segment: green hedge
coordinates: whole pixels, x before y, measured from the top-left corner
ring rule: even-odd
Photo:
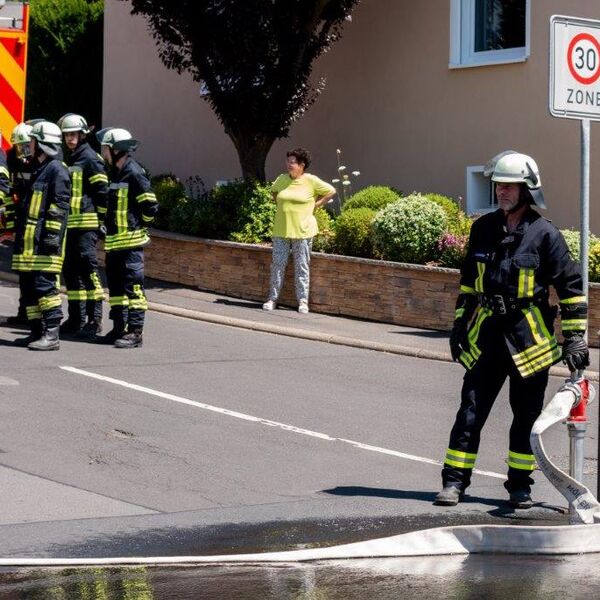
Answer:
[[[336,220],[335,231],[335,249],[337,253],[344,255],[369,258],[373,257],[372,222],[377,212],[367,207],[363,207],[344,211]]]
[[[389,187],[385,186],[369,186],[362,189],[350,197],[343,205],[343,211],[347,211],[359,208],[368,208],[372,210],[377,211],[383,208],[389,204],[398,200],[400,196],[396,191]]]

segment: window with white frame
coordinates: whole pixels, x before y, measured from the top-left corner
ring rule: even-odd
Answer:
[[[489,177],[484,176],[484,166],[468,166],[466,169],[466,213],[470,215],[477,213],[482,214],[498,209],[491,180]]]
[[[457,68],[525,61],[529,55],[530,5],[532,0],[450,0],[450,68]]]

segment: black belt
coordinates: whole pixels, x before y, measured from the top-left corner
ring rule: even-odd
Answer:
[[[539,305],[544,303],[548,300],[544,294],[529,298],[514,298],[502,295],[503,294],[495,294],[491,295],[483,295],[479,296],[480,305],[491,310],[496,315],[506,315],[513,311],[528,307],[535,304]]]

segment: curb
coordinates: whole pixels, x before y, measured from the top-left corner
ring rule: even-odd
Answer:
[[[315,331],[269,324],[261,322],[219,315],[153,302],[148,302],[148,309],[156,312],[221,325],[314,341],[405,356],[453,363],[450,353],[422,349],[394,344],[389,344],[330,334]],[[570,371],[565,367],[552,366],[550,370],[550,376],[570,378]],[[0,280],[18,283],[18,276],[12,273],[0,271]],[[598,371],[586,371],[588,380],[598,382],[600,378]]]
[[[260,322],[212,314],[153,302],[148,302],[149,310],[166,314],[222,325],[310,340],[400,355],[416,358],[421,358],[446,362],[453,362],[450,353],[415,348],[406,346],[376,342],[301,329],[269,324]],[[553,366],[550,370],[550,375],[558,377],[570,378],[570,371],[565,367]],[[599,373],[595,371],[586,371],[587,378],[591,381],[599,381]]]

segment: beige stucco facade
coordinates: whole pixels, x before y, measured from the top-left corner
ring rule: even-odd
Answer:
[[[339,43],[317,62],[314,77],[327,76],[327,88],[305,117],[293,126],[289,138],[276,143],[267,162],[267,175],[274,178],[282,169],[285,148],[301,145],[310,149],[314,157],[313,172],[328,180],[336,176],[336,148],[341,148],[347,167],[361,171],[361,184],[386,183],[405,191],[430,191],[466,198],[466,166],[481,165],[494,154],[509,147],[533,155],[540,166],[548,207],[547,216],[563,227],[579,227],[580,122],[550,117],[548,109],[548,67],[549,19],[553,13],[600,19],[600,6],[596,0],[531,0],[530,55],[525,62],[467,68],[449,68],[450,26],[450,0],[362,0]],[[130,16],[128,2],[106,0],[103,125],[127,126],[143,142],[137,156],[153,173],[172,172],[183,178],[199,174],[208,185],[241,175],[235,149],[190,76],[168,71],[160,61],[144,19]],[[600,153],[596,152],[600,131],[592,124],[591,222],[593,231],[600,234]]]

